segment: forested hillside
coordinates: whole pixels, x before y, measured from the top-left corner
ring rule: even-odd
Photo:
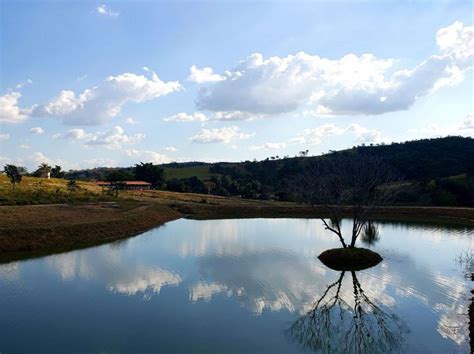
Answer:
[[[474,206],[474,139],[462,137],[445,137],[447,138],[428,139],[372,146],[358,146],[347,150],[335,151],[319,156],[313,156],[285,157],[270,157],[262,161],[248,161],[237,163],[225,162],[210,164],[200,162],[174,163],[159,166],[164,170],[161,188],[172,191],[183,192],[211,193],[226,196],[240,196],[244,198],[261,199],[292,200],[289,190],[296,177],[318,161],[334,158],[341,155],[366,155],[382,157],[385,163],[397,171],[396,185],[400,189],[396,203],[402,204],[425,205],[457,205]],[[117,169],[99,169],[69,172],[68,177],[106,179],[111,172],[119,170],[129,179],[133,179],[133,168]]]

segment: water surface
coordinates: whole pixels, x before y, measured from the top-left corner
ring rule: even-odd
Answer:
[[[469,353],[469,339],[467,313],[472,286],[468,256],[473,248],[472,229],[457,227],[385,223],[379,224],[380,240],[370,247],[382,255],[385,260],[374,268],[353,273],[332,271],[320,263],[317,257],[323,250],[337,246],[337,238],[324,229],[317,219],[247,219],[199,221],[178,220],[134,238],[97,247],[35,259],[0,265],[0,352],[30,351],[39,352],[138,352],[267,353],[340,352]],[[343,225],[348,233],[349,220]]]

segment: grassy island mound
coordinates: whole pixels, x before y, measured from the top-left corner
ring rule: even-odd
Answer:
[[[333,270],[344,271],[356,271],[366,269],[374,266],[381,262],[384,259],[377,253],[368,249],[362,248],[336,248],[323,251],[318,257],[322,263]]]

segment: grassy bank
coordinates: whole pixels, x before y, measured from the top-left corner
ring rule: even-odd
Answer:
[[[37,255],[56,253],[101,244],[128,237],[138,234],[171,220],[181,217],[181,214],[163,205],[156,204],[152,205],[134,202],[119,202],[117,203],[101,203],[74,205],[47,205],[0,207],[0,262],[31,257]]]

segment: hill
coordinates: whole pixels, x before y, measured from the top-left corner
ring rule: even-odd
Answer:
[[[454,136],[443,138],[418,140],[382,145],[359,146],[340,151],[334,151],[318,156],[306,156],[277,158],[273,157],[260,161],[248,161],[236,163],[222,162],[213,164],[200,162],[174,163],[161,165],[164,170],[165,182],[162,189],[178,192],[209,193],[224,196],[239,196],[250,199],[264,199],[291,200],[288,189],[294,178],[318,160],[335,158],[339,155],[365,155],[381,157],[387,165],[393,167],[401,178],[397,183],[400,191],[397,203],[408,205],[449,205],[474,206],[474,139]],[[117,169],[104,169],[99,168],[92,170],[74,171],[69,173],[67,177],[104,179],[109,172]],[[120,169],[132,174],[132,168]]]

